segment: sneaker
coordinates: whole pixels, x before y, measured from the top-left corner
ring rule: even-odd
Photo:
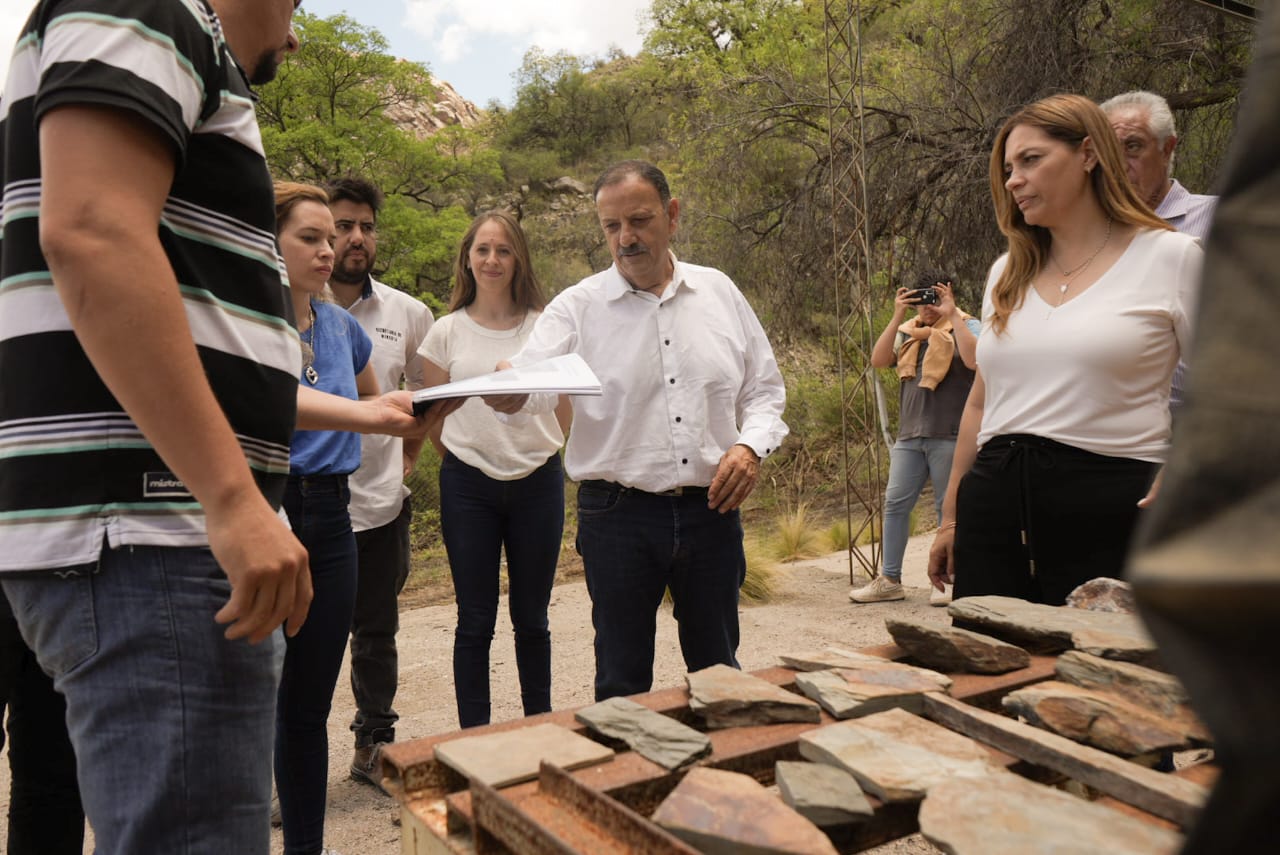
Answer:
[[[382,786],[382,780],[380,754],[385,742],[378,742],[356,748],[350,768],[350,777],[354,780],[370,784],[385,792]]]
[[[898,582],[895,582],[880,574],[867,585],[850,593],[849,597],[852,602],[859,603],[867,603],[902,600],[906,598],[902,585]]]
[[[945,590],[941,591],[931,585],[929,601],[930,606],[939,607],[946,606],[952,602],[952,584],[945,584]]]

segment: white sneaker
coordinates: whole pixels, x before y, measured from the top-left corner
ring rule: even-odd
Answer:
[[[930,590],[929,605],[936,607],[944,607],[952,602],[952,584],[945,584],[945,590],[941,591],[931,585]]]
[[[902,584],[895,582],[882,575],[875,578],[867,585],[850,593],[849,597],[852,602],[863,603],[894,601],[906,599]]]

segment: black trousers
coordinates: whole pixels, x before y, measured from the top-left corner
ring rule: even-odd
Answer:
[[[9,758],[11,782],[6,851],[13,855],[77,855],[83,851],[84,819],[76,777],[76,759],[67,733],[65,702],[22,638],[5,596],[0,592],[0,711],[8,707]],[[4,734],[0,730],[0,746],[4,745]]]
[[[958,487],[956,516],[954,596],[1004,595],[1059,606],[1076,586],[1097,577],[1120,578],[1140,509],[1136,506],[1153,481],[1158,464],[1127,458],[1103,456],[1051,440],[1028,435],[1003,435],[986,442]]]

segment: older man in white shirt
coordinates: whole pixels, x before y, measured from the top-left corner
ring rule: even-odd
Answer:
[[[569,352],[578,352],[602,380],[602,397],[574,399],[573,427],[567,444],[566,471],[579,483],[577,548],[582,556],[594,611],[597,700],[651,689],[657,611],[666,589],[671,590],[685,664],[691,672],[720,663],[737,667],[739,588],[746,573],[738,508],[756,485],[760,461],[775,451],[789,430],[782,419],[786,390],[763,328],[738,288],[722,271],[678,261],[669,248],[680,210],[660,169],[642,161],[625,161],[606,170],[594,187],[598,216],[615,264],[559,294],[546,308],[513,365],[523,365]],[[526,404],[521,398],[493,402],[505,412]]]
[[[1166,99],[1155,93],[1138,90],[1118,95],[1102,103],[1101,107],[1108,117],[1121,145],[1130,182],[1155,213],[1179,231],[1194,236],[1204,245],[1218,200],[1218,196],[1192,194],[1171,175],[1178,140],[1173,115]],[[1179,361],[1172,379],[1170,406],[1174,409],[1181,405],[1186,365]]]

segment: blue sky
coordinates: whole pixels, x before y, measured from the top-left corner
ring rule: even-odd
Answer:
[[[340,12],[380,31],[389,42],[390,52],[399,57],[426,63],[437,77],[451,83],[461,96],[483,108],[492,98],[510,105],[515,94],[512,73],[518,69],[528,48],[536,45],[551,54],[562,49],[576,55],[601,56],[613,45],[634,54],[642,43],[640,14],[649,8],[649,0],[429,0],[304,0],[303,9],[324,18]],[[35,0],[0,0],[0,82],[6,75],[11,47]]]

